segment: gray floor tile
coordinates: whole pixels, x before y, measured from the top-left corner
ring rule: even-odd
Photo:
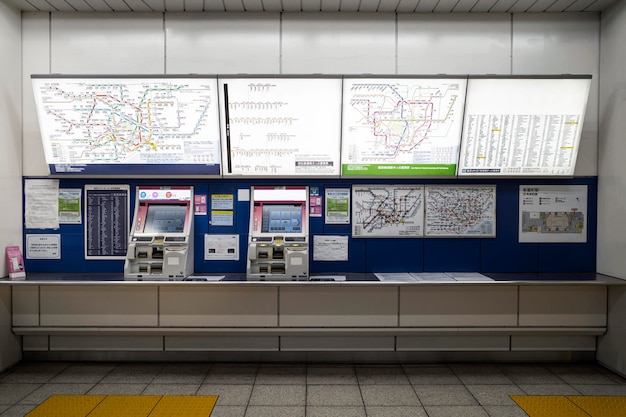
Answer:
[[[75,364],[69,366],[52,378],[49,382],[56,383],[98,383],[110,373],[116,366],[112,364],[93,365],[91,364]]]
[[[532,385],[522,384],[518,385],[520,389],[522,389],[526,395],[580,395],[581,393],[571,386],[562,382],[561,384],[546,384]]]
[[[307,384],[312,385],[318,384],[321,385],[333,385],[356,384],[358,383],[354,367],[350,365],[344,366],[337,366],[326,365],[322,366],[309,366],[307,370]]]
[[[101,383],[151,383],[164,366],[163,364],[120,364],[102,379]]]
[[[67,368],[68,364],[52,363],[27,363],[21,365],[10,371],[0,376],[0,382],[13,383],[43,383],[47,382],[62,371]]]
[[[405,372],[411,384],[422,385],[428,384],[431,385],[435,385],[462,384],[461,380],[456,375],[448,366],[442,365],[433,366],[427,365],[413,365],[411,366],[404,366]]]
[[[387,365],[373,366],[357,365],[355,368],[356,373],[359,384],[364,385],[371,385],[375,384],[386,385],[396,385],[409,384],[409,381],[403,369],[400,365]]]
[[[77,384],[65,383],[61,384],[49,383],[48,384],[42,385],[20,401],[18,402],[21,404],[39,404],[47,399],[52,395],[58,394],[59,395],[72,395],[76,394],[81,395],[88,393],[94,386],[94,384]]]
[[[205,384],[200,386],[197,395],[219,395],[217,405],[235,405],[246,406],[250,399],[253,387],[250,385],[225,385],[219,384],[215,385],[211,384]]]
[[[210,368],[210,365],[198,364],[166,364],[153,379],[151,383],[164,384],[201,384],[204,380]]]
[[[255,382],[255,384],[272,384],[276,385],[291,384],[306,384],[306,365],[261,365],[258,370]]]
[[[251,406],[305,406],[306,390],[306,385],[255,385],[252,392],[249,404]]]
[[[410,385],[361,385],[361,391],[364,403],[367,406],[401,406],[420,405],[417,395]]]
[[[489,417],[486,411],[480,406],[425,406],[425,409],[429,417]]]
[[[507,366],[501,366],[499,367],[502,372],[516,384],[556,384],[563,383],[563,380],[553,373],[548,370],[544,367],[539,365],[511,365]]]
[[[126,384],[118,383],[101,383],[92,387],[88,392],[89,395],[141,395],[148,385],[139,383]]]
[[[250,406],[246,409],[245,417],[305,417],[305,406]]]
[[[565,382],[569,384],[601,384],[601,385],[616,384],[616,381],[606,376],[605,372],[598,367],[591,365],[576,365],[564,364],[562,365],[554,365],[546,367]]]
[[[578,391],[583,395],[601,395],[622,396],[626,396],[626,385],[605,385],[593,384],[589,385],[581,384],[573,384],[572,387]]]
[[[478,401],[480,405],[499,405],[504,406],[508,405],[510,406],[516,404],[508,397],[511,395],[524,395],[524,393],[517,385],[466,385],[466,387],[474,397]]]
[[[177,384],[152,384],[148,385],[142,393],[142,395],[195,395],[200,387],[200,384]]]
[[[513,381],[500,371],[498,367],[494,365],[450,365],[450,367],[464,384],[513,384]]]
[[[496,417],[529,417],[518,405],[512,406],[503,406],[495,405],[493,406],[486,406],[482,407],[488,412],[489,416]]]
[[[6,410],[0,414],[1,417],[23,417],[28,413],[32,411],[36,406],[37,405],[15,405]]]
[[[478,403],[471,393],[462,385],[437,385],[433,386],[425,385],[414,385],[413,387],[422,405],[477,405]]]
[[[50,380],[53,383],[72,383],[76,384],[85,383],[98,383],[112,371],[115,367],[115,365],[79,365],[70,365]]]
[[[206,384],[254,384],[258,370],[258,365],[215,365],[210,369],[205,377],[204,382]]]
[[[359,407],[341,406],[306,406],[306,416],[309,417],[367,417],[365,410],[363,406]]]
[[[216,405],[213,409],[211,413],[210,417],[244,417],[246,412],[246,406],[220,406]]]
[[[306,405],[311,406],[363,406],[363,401],[359,387],[356,385],[333,385],[329,386],[321,385],[312,385],[307,387],[307,394]]]
[[[423,407],[419,406],[384,406],[386,407],[378,406],[366,406],[367,417],[427,417],[426,412]]]
[[[33,392],[37,390],[41,386],[38,384],[12,383],[0,383],[0,404],[5,405],[12,405],[17,403],[21,400],[28,396]]]

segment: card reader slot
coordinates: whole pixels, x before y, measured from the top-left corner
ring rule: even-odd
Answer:
[[[274,247],[273,250],[273,259],[284,259],[284,248],[282,247]]]
[[[164,253],[163,248],[158,248],[154,247],[152,250],[152,258],[155,259],[163,259],[164,255]]]

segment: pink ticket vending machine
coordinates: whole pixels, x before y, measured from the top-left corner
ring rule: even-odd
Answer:
[[[156,186],[137,187],[134,217],[129,240],[129,245],[125,262],[124,273],[125,280],[180,280],[193,274],[193,218],[194,214],[193,201],[193,187],[187,186],[160,187]]]
[[[309,274],[309,240],[308,233],[309,219],[308,186],[256,186],[251,189],[250,210],[251,208],[247,263],[247,280],[308,280]]]

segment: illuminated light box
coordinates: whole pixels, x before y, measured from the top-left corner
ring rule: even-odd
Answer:
[[[582,132],[582,128],[591,82],[591,76],[563,77],[533,77],[469,78],[458,170],[458,176],[573,176]]]
[[[221,172],[219,117],[217,101],[217,77],[155,77],[145,76],[58,76],[32,75],[32,82],[45,157],[51,174],[109,175],[198,175],[219,176]]]
[[[430,78],[410,78],[406,77],[386,78],[344,78],[342,121],[342,177],[450,177],[456,175],[467,80],[463,78],[434,77]]]
[[[220,110],[224,175],[243,176],[281,176],[285,177],[322,176],[339,176],[341,120],[341,78],[333,77],[239,77],[219,78]]]

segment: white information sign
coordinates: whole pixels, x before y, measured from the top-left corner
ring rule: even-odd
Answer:
[[[220,116],[222,133],[224,174],[251,176],[279,175],[288,176],[339,176],[339,163],[341,126],[341,78],[304,78],[300,77],[250,78],[219,78],[220,104]]]
[[[26,247],[25,254],[27,259],[61,259],[61,234],[28,234],[26,237]]]
[[[239,234],[205,234],[205,251],[204,260],[224,260],[239,261]]]
[[[459,162],[458,176],[571,176],[574,172],[591,81],[589,77],[571,79],[565,78],[521,78],[469,79]]]
[[[314,235],[313,238],[314,245],[313,258],[316,261],[348,261],[348,236],[338,236]]]
[[[361,237],[418,237],[423,236],[424,210],[424,187],[415,185],[355,185],[352,189],[352,236],[356,238]]]
[[[573,243],[583,243],[587,241],[587,185],[521,185],[519,199],[519,242],[526,243],[560,242]]]

